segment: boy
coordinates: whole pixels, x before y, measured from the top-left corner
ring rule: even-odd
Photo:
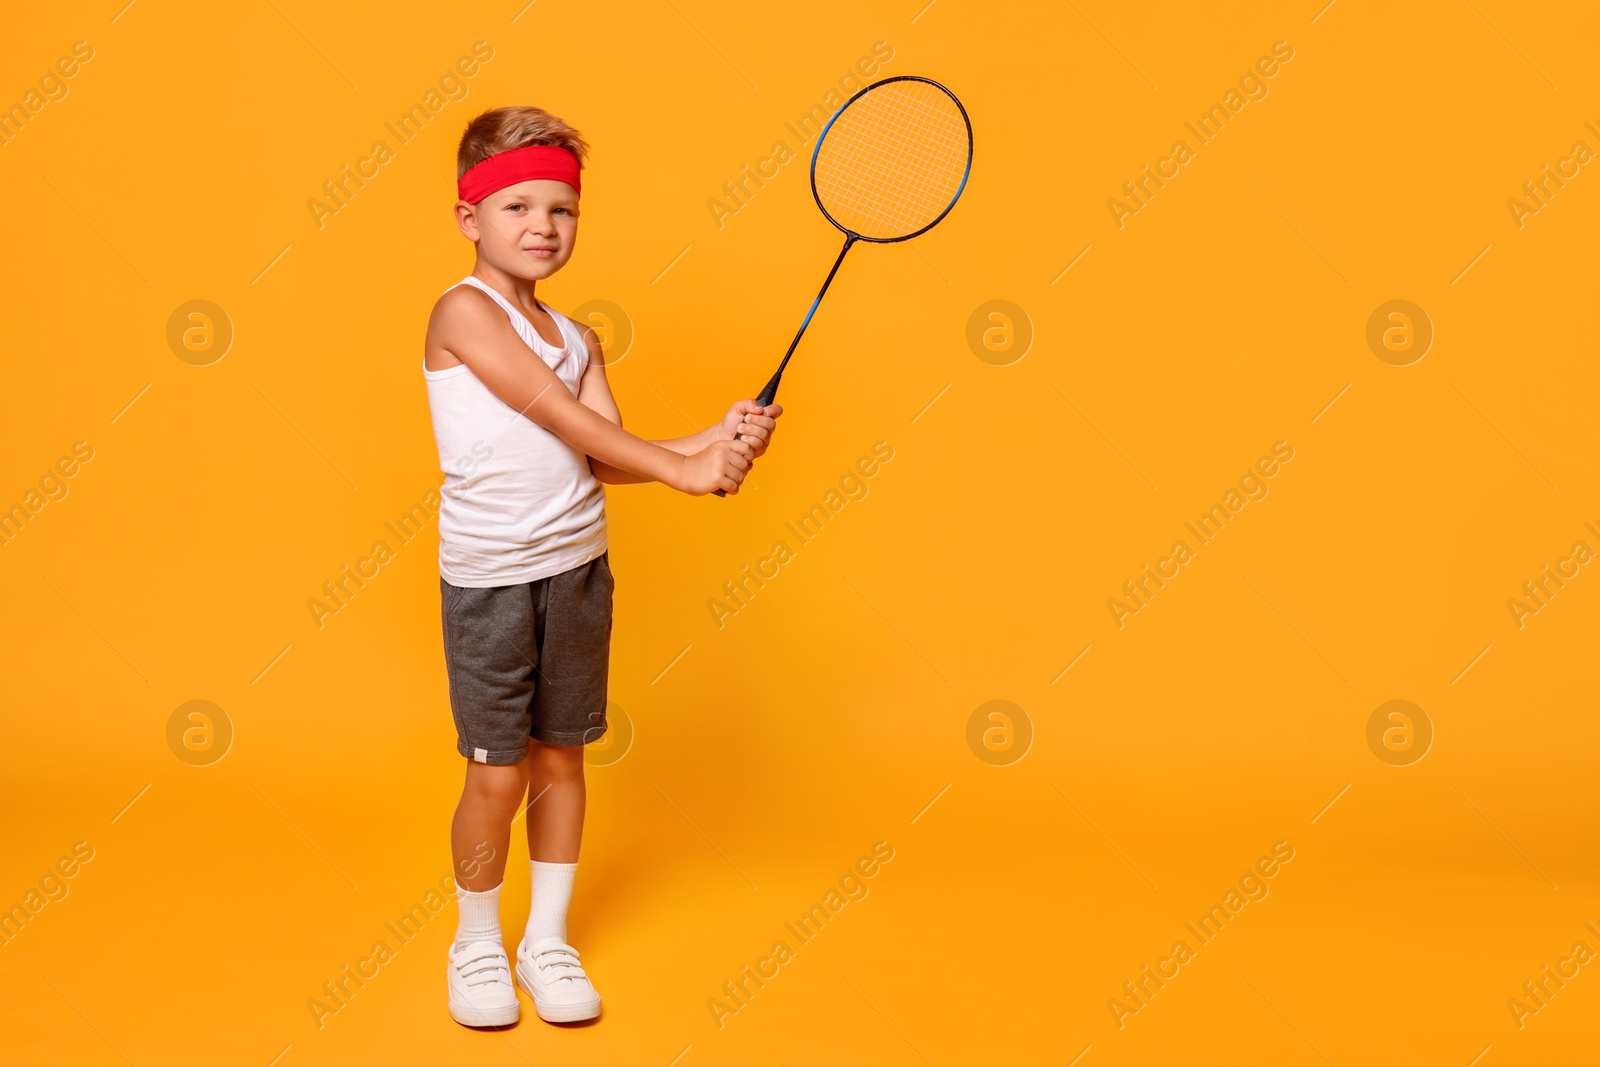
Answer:
[[[753,460],[765,451],[782,408],[740,400],[714,428],[675,440],[645,441],[623,429],[596,334],[537,300],[534,287],[566,264],[575,245],[584,139],[562,120],[532,106],[494,109],[471,120],[459,144],[456,222],[477,251],[473,273],[441,296],[431,314],[425,345],[424,373],[444,481],[439,519],[442,614],[450,698],[467,777],[450,831],[460,919],[447,967],[449,1013],[464,1026],[508,1026],[520,1017],[515,984],[529,993],[540,1018],[556,1023],[597,1017],[600,999],[566,938],[566,915],[579,849],[585,801],[583,745],[604,734],[612,590],[602,484],[657,481],[694,496],[720,489],[735,495]],[[498,905],[512,823],[526,796],[533,904],[513,971],[502,943]]]

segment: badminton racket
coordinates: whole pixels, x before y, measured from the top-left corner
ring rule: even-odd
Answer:
[[[813,196],[824,217],[846,236],[841,250],[773,375],[755,399],[762,407],[773,403],[783,374],[846,255],[857,242],[888,244],[903,242],[927,232],[948,214],[965,188],[973,154],[971,125],[963,105],[947,88],[930,79],[914,76],[898,76],[878,81],[858,91],[834,114],[819,136],[812,157],[810,179]]]

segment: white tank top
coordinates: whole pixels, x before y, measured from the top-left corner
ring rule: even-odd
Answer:
[[[607,551],[604,490],[594,477],[586,456],[497,398],[465,364],[433,371],[423,364],[434,431],[444,476],[439,517],[441,577],[452,586],[481,588],[527,583],[558,574],[590,561]],[[576,396],[589,357],[582,333],[570,319],[540,302],[560,328],[565,347],[557,348],[542,339],[526,316],[484,282],[470,275],[461,282],[489,294],[506,312],[518,335]]]

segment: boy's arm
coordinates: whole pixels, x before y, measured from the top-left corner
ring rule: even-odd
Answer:
[[[751,400],[742,400],[735,403],[727,415],[714,426],[679,438],[652,440],[653,444],[683,456],[694,455],[717,441],[731,441],[737,436],[750,442],[753,458],[759,458],[767,449],[776,418],[783,410],[777,404],[765,409]],[[603,351],[596,333],[586,326],[584,334],[589,354],[589,364],[580,381],[579,401],[619,426],[622,422],[620,412],[606,377]],[[624,484],[646,480],[608,464],[591,455],[591,467],[597,479],[608,484]]]
[[[718,488],[735,493],[753,454],[751,445],[741,442],[720,442],[691,456],[640,439],[592,407],[579,402],[551,368],[533,354],[516,333],[503,311],[485,295],[468,286],[451,290],[436,304],[429,328],[430,339],[467,365],[492,393],[516,411],[592,458],[637,480],[659,481],[683,492],[700,495]]]

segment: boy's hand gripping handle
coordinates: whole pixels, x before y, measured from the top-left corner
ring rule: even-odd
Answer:
[[[773,403],[783,369],[779,369],[757,397],[756,402],[763,408]],[[714,495],[721,496],[726,496],[726,491],[719,489],[714,491]],[[742,439],[737,433],[734,440]]]

